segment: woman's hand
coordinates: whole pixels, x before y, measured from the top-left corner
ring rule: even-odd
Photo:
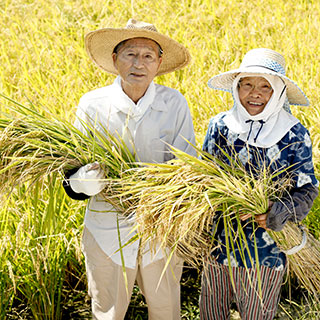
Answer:
[[[250,213],[246,214],[240,214],[239,217],[241,221],[244,221],[250,218],[251,216],[252,218],[252,214]]]
[[[268,212],[269,212],[271,207],[273,204],[273,202],[269,200],[268,204],[268,208],[267,212],[263,214],[255,215],[255,220],[257,224],[261,227],[265,229],[268,229],[266,225],[267,221]],[[251,217],[252,215],[251,213],[247,213],[249,214],[240,215],[240,220],[244,221]]]
[[[258,225],[263,228],[267,230],[269,230],[269,228],[267,228],[267,219],[268,213],[273,204],[273,202],[269,200],[268,205],[268,209],[266,213],[257,215],[255,216],[255,220]]]
[[[258,224],[260,228],[261,227],[265,229],[267,229],[266,223],[267,221],[267,217],[268,213],[264,213],[266,214],[260,214],[255,216],[255,220],[257,224]]]

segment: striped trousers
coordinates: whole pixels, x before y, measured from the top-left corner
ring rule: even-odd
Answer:
[[[202,276],[202,285],[200,299],[200,320],[225,320],[230,319],[230,306],[235,301],[242,320],[264,320],[273,319],[276,313],[280,296],[280,292],[285,270],[280,271],[264,266],[260,266],[260,276],[257,275],[257,268],[246,269],[242,267],[232,267],[232,277],[231,279],[229,268],[219,263],[210,264]],[[232,278],[235,284],[233,288]],[[261,281],[259,286],[259,277]]]

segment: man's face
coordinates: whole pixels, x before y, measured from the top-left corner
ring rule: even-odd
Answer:
[[[153,40],[142,38],[134,38],[125,42],[120,48],[118,53],[113,53],[113,57],[114,65],[118,72],[122,80],[123,89],[130,97],[130,93],[133,90],[137,90],[142,91],[147,89],[149,85],[156,75],[162,60],[159,56],[159,47]]]

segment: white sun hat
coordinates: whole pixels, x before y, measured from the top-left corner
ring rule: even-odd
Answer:
[[[135,20],[136,19],[130,19],[124,28],[105,28],[90,32],[85,37],[85,45],[88,54],[95,64],[103,70],[113,74],[118,74],[118,73],[113,64],[112,54],[115,47],[122,41],[134,38],[145,38],[153,40],[159,45],[163,52],[162,57],[162,61],[157,75],[161,75],[183,68],[190,62],[191,58],[187,49],[181,44],[167,36],[159,33],[153,24]]]
[[[286,86],[287,97],[290,104],[294,105],[309,106],[309,100],[303,92],[294,81],[285,76],[285,59],[281,54],[273,50],[264,48],[256,48],[247,52],[239,68],[226,72],[222,73],[211,78],[208,82],[208,86],[213,89],[225,91],[232,93],[232,89],[233,81],[239,73],[245,73],[249,74],[253,73],[274,75],[280,77],[284,82]]]

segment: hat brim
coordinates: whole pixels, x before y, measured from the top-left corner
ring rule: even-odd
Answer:
[[[261,67],[249,67],[251,68],[245,67],[247,68],[241,68],[229,71],[215,76],[208,80],[208,86],[213,89],[225,91],[232,93],[232,85],[235,78],[241,73],[249,73],[267,74],[274,75],[279,77],[285,82],[287,95],[290,104],[293,105],[309,106],[309,100],[303,92],[295,82],[280,73]]]
[[[118,72],[113,65],[112,54],[116,45],[125,40],[136,38],[145,38],[150,39],[158,43],[163,51],[162,60],[157,76],[164,74],[183,68],[190,62],[191,58],[187,49],[182,45],[176,41],[164,35],[157,32],[144,29],[109,28],[105,28],[90,32],[85,37],[85,44],[87,52],[89,56],[99,68],[113,74],[118,74]]]

